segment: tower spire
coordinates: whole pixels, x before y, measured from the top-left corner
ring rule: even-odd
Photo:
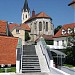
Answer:
[[[24,5],[22,11],[22,23],[23,23],[30,18],[30,9],[28,5],[28,0],[25,0]]]
[[[28,11],[29,13],[30,9],[28,5],[28,0],[25,0],[25,2],[23,8],[24,11]]]

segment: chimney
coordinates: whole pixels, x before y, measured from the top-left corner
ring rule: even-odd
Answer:
[[[33,18],[35,16],[35,12],[33,8],[32,15]]]

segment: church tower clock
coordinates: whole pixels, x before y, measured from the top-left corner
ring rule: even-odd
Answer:
[[[28,0],[25,0],[25,1],[22,11],[22,23],[23,23],[30,18],[30,9],[28,5]]]

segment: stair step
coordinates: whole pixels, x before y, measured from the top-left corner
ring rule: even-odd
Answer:
[[[24,58],[37,58],[39,56],[33,55],[35,56],[30,55],[32,56],[21,56]]]
[[[22,60],[22,62],[39,62],[39,60]]]
[[[22,66],[41,66],[38,64],[22,64]]]
[[[35,46],[33,45],[26,45],[28,46],[24,45],[23,44],[23,49],[22,62],[22,73],[24,73],[29,72],[27,73],[32,72],[41,72],[40,69],[39,60],[37,55],[36,54]]]
[[[33,57],[37,56],[38,57],[37,55],[24,55],[22,56],[29,57]]]
[[[40,68],[22,68],[22,70],[40,70]]]
[[[31,70],[33,69],[29,70],[25,69],[27,70],[23,69],[22,71],[31,71],[36,72],[41,70]]]
[[[22,62],[22,64],[39,64],[39,62]]]
[[[31,70],[23,70],[22,73],[26,73],[37,72],[42,72],[39,70],[33,70],[35,71]]]
[[[23,69],[23,67],[26,68],[41,68],[38,66],[22,66]]]

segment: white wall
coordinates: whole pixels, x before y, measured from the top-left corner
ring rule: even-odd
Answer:
[[[64,45],[67,46],[67,37],[62,37],[58,38],[54,38],[54,46],[63,46],[62,41],[63,39],[64,41]],[[59,43],[59,45],[57,45],[57,40]]]
[[[22,39],[22,43],[24,46],[25,42],[25,30],[19,30],[19,33],[16,33],[16,29],[15,29],[11,32],[14,37],[18,37]]]
[[[34,42],[38,36],[43,34],[48,35],[54,35],[54,28],[52,23],[50,19],[42,18],[37,18],[27,23],[30,27],[31,29],[31,34],[37,34],[35,35],[31,35],[31,38]],[[44,29],[44,25],[43,22],[45,22],[45,28],[46,28],[46,22],[48,22],[48,31],[46,31],[46,29]],[[42,31],[39,31],[39,22],[42,22]],[[35,25],[36,25],[36,29],[35,30]],[[36,35],[37,35],[37,36],[36,37]],[[36,24],[35,24],[35,23],[36,23]]]
[[[23,9],[22,14],[22,23],[23,23],[30,18],[30,11],[28,14],[28,11],[26,12],[25,13]],[[27,14],[27,19],[26,17]]]

